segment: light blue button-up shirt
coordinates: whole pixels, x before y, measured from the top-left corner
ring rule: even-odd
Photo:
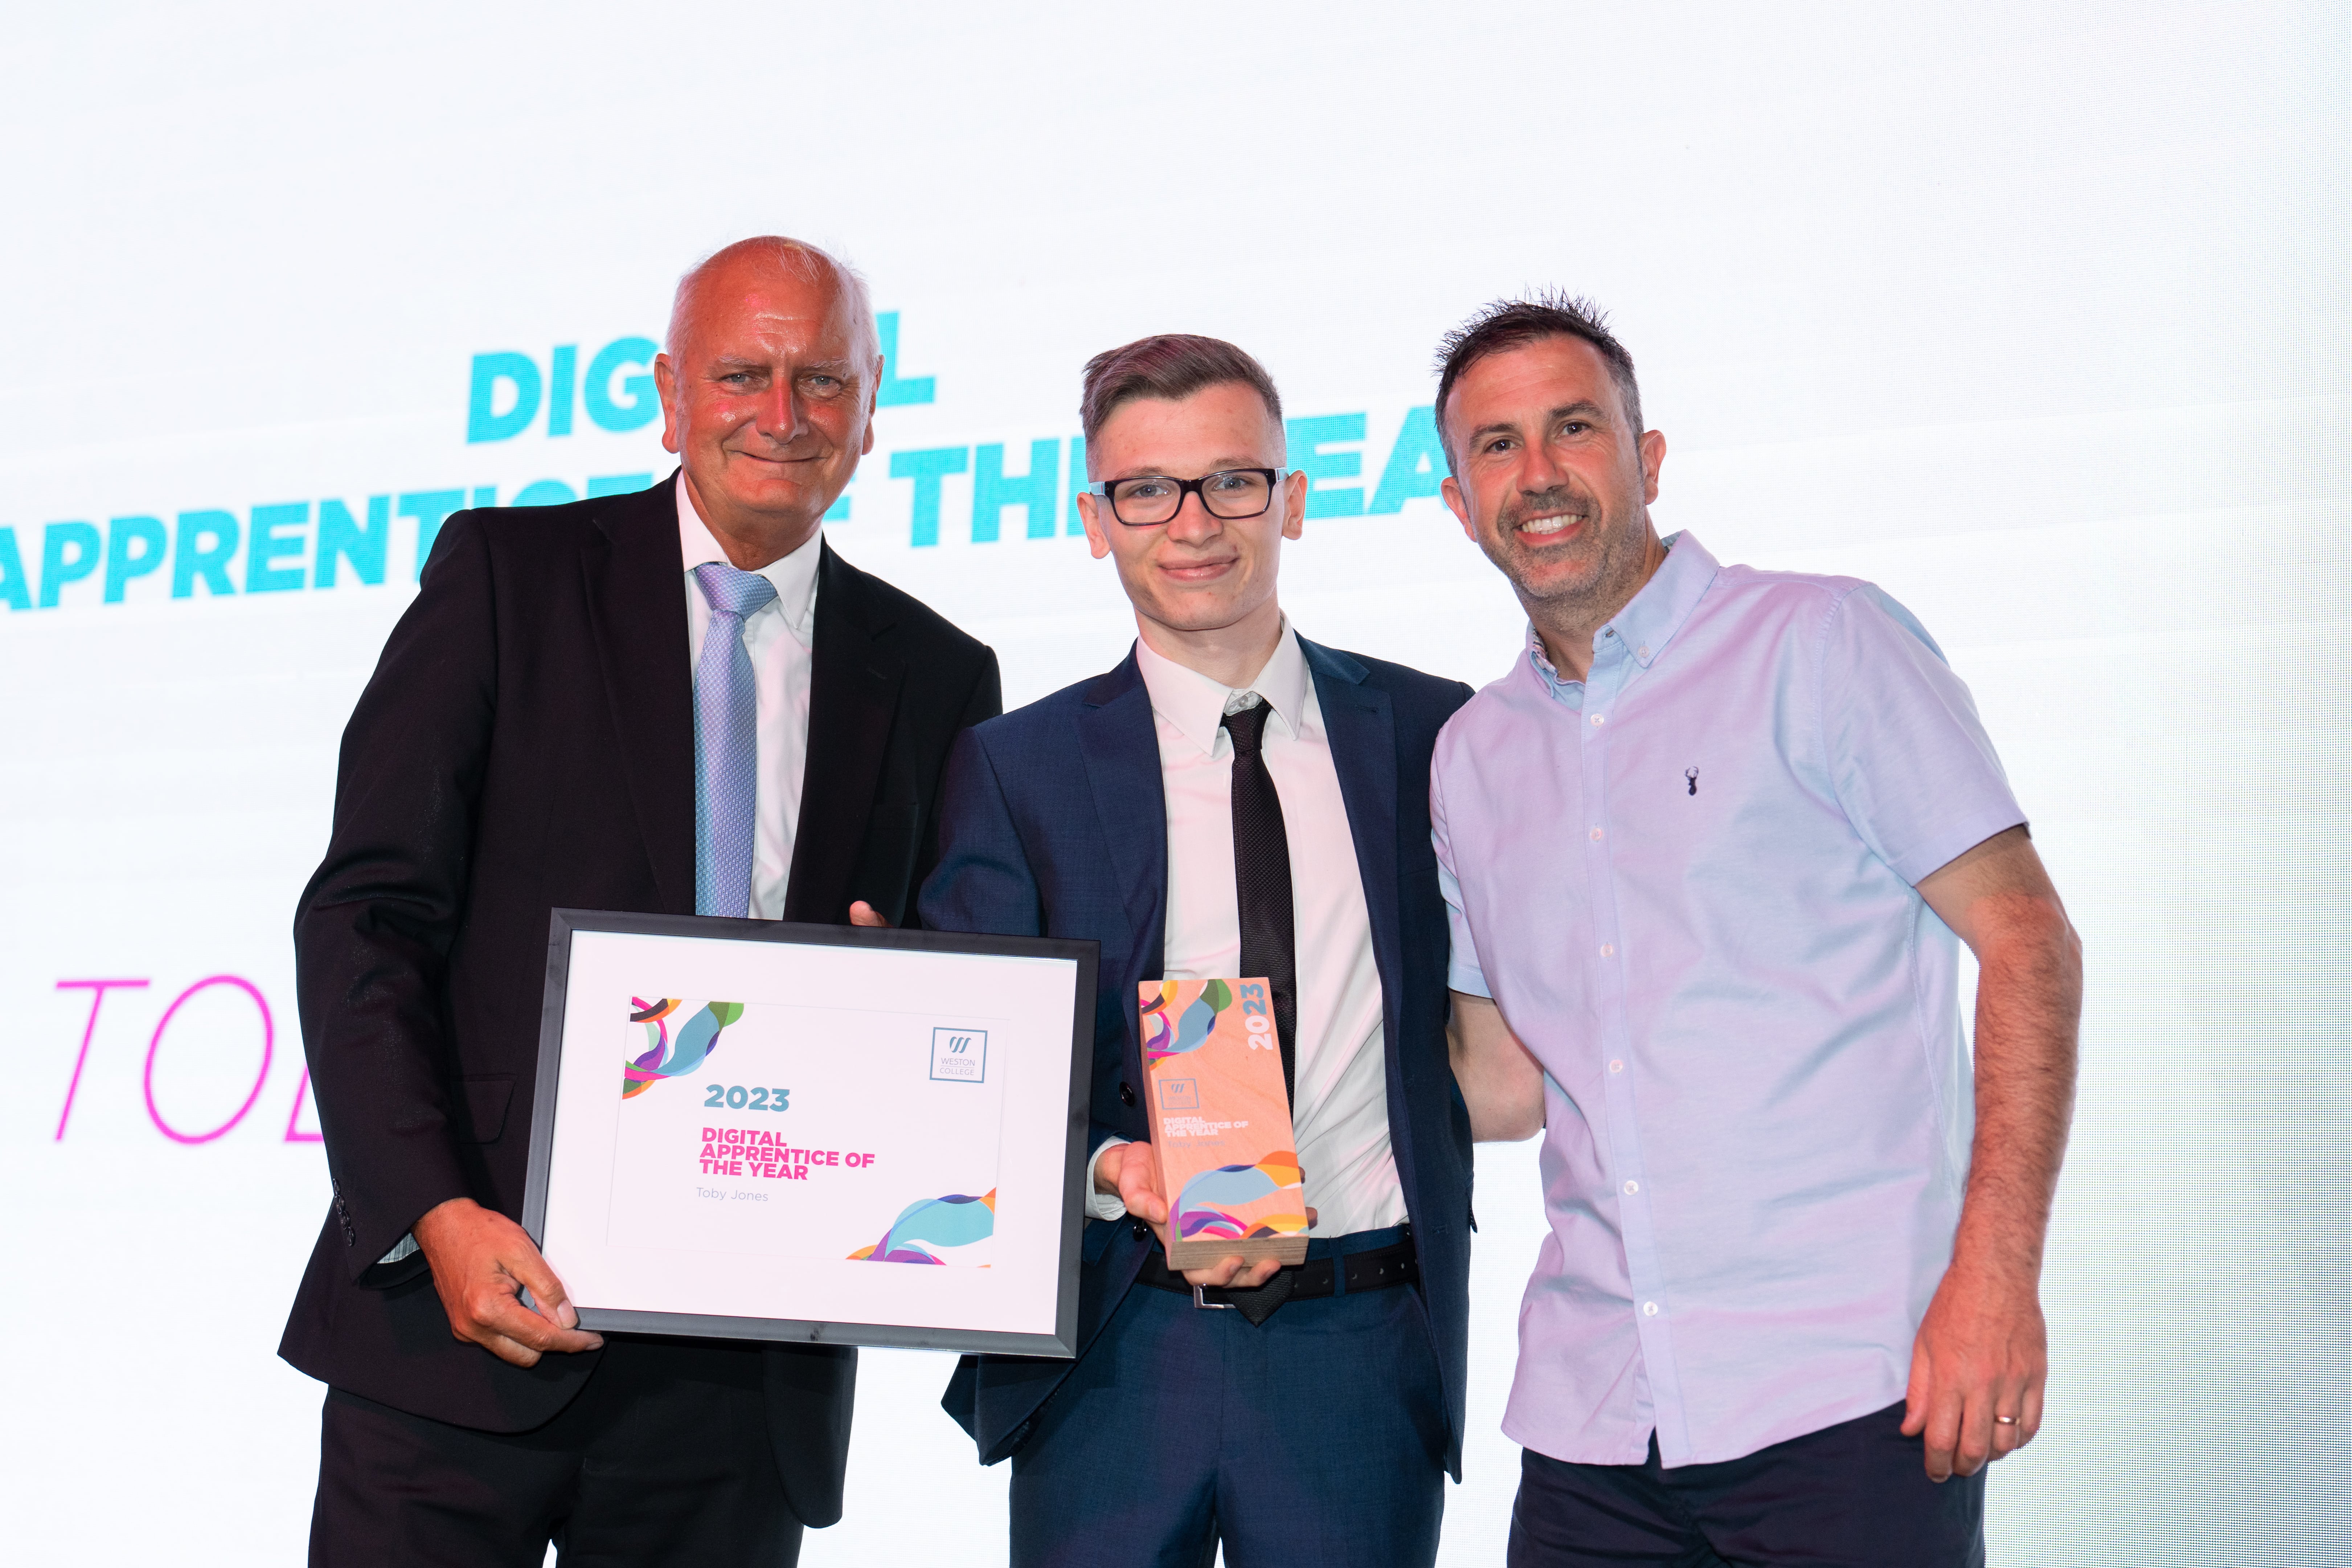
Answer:
[[[1640,1464],[1654,1431],[1664,1466],[1722,1461],[1883,1408],[1904,1396],[1916,1328],[1948,1261],[1967,1173],[1974,1091],[1957,1008],[1957,942],[1914,886],[1972,846],[2023,820],[1967,690],[1916,620],[1875,586],[1853,580],[1723,567],[1685,533],[1655,575],[1596,637],[1587,680],[1561,681],[1532,638],[1529,655],[1459,711],[1439,737],[1433,771],[1433,834],[1453,918],[1453,987],[1489,996],[1545,1071],[1546,1127],[1540,1163],[1549,1226],[1522,1305],[1519,1362],[1503,1426],[1520,1444],[1568,1462]]]

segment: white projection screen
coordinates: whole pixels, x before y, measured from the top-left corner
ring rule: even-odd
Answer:
[[[306,1540],[321,1391],[273,1355],[329,1187],[303,1070],[289,925],[326,836],[340,730],[414,584],[420,533],[453,505],[561,500],[667,474],[646,367],[680,270],[730,238],[781,230],[840,250],[872,279],[893,376],[833,544],[994,645],[1014,704],[1112,665],[1133,633],[1117,583],[1069,522],[1079,366],[1091,353],[1158,330],[1230,337],[1272,368],[1317,499],[1282,588],[1307,636],[1483,684],[1506,670],[1524,629],[1509,592],[1443,509],[1427,431],[1437,338],[1484,300],[1556,285],[1601,302],[1639,363],[1647,418],[1670,442],[1655,517],[1729,561],[1874,578],[1920,616],[1971,685],[2088,950],[2081,1102],[2049,1249],[2050,1417],[2039,1443],[1993,1472],[1989,1541],[2008,1565],[2352,1563],[2352,1051],[2347,1051],[2347,523],[2352,523],[2352,68],[2341,5],[1205,5],[1201,6],[288,5],[27,6],[0,52],[0,994],[13,1067],[0,1112],[4,1554],[16,1563],[293,1563]],[[1005,1484],[938,1408],[948,1357],[866,1352],[845,1521],[808,1539],[811,1563],[1003,1563]],[[1481,1148],[1466,1479],[1446,1495],[1445,1562],[1499,1563],[1518,1458],[1497,1426],[1541,1217],[1533,1144]]]

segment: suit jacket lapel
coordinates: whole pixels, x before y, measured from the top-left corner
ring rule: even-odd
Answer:
[[[597,515],[582,553],[586,602],[612,716],[621,741],[621,763],[664,912],[693,913],[696,906],[695,759],[688,627],[673,489],[667,484],[616,500]]]
[[[1393,1152],[1406,1192],[1412,1193],[1412,1149],[1402,1131],[1408,1123],[1399,1047],[1403,973],[1397,845],[1398,766],[1393,711],[1388,693],[1364,683],[1366,669],[1354,659],[1301,638],[1300,643],[1315,682],[1356,851],[1382,988],[1387,1077]]]
[[[821,542],[812,656],[811,695],[802,796],[783,914],[786,921],[832,922],[845,919],[851,879],[868,824],[906,668],[882,638],[892,624],[865,591],[866,576]]]
[[[1085,693],[1077,719],[1079,745],[1115,882],[1122,900],[1133,942],[1129,977],[1136,981],[1159,978],[1162,971],[1168,867],[1165,800],[1157,739],[1149,694],[1132,651],[1120,666],[1095,681]]]

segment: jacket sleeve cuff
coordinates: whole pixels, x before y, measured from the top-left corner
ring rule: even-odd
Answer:
[[[413,1231],[381,1259],[361,1271],[355,1282],[364,1289],[384,1291],[429,1272],[428,1261],[415,1239]]]
[[[445,1150],[424,1169],[405,1171],[406,1179],[391,1190],[371,1191],[362,1197],[353,1195],[340,1178],[335,1181],[334,1207],[345,1240],[345,1272],[356,1282],[373,1285],[394,1283],[424,1266],[422,1251],[395,1258],[404,1241],[411,1239],[416,1221],[446,1201],[470,1195],[452,1155]],[[370,1270],[400,1269],[396,1279]]]

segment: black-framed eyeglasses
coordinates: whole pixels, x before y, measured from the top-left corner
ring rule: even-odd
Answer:
[[[1164,476],[1144,476],[1089,484],[1088,492],[1108,500],[1114,518],[1124,525],[1138,527],[1163,525],[1175,518],[1187,494],[1198,494],[1203,508],[1219,520],[1236,521],[1260,516],[1269,508],[1275,488],[1286,472],[1277,468],[1250,468],[1221,470],[1188,481]]]

